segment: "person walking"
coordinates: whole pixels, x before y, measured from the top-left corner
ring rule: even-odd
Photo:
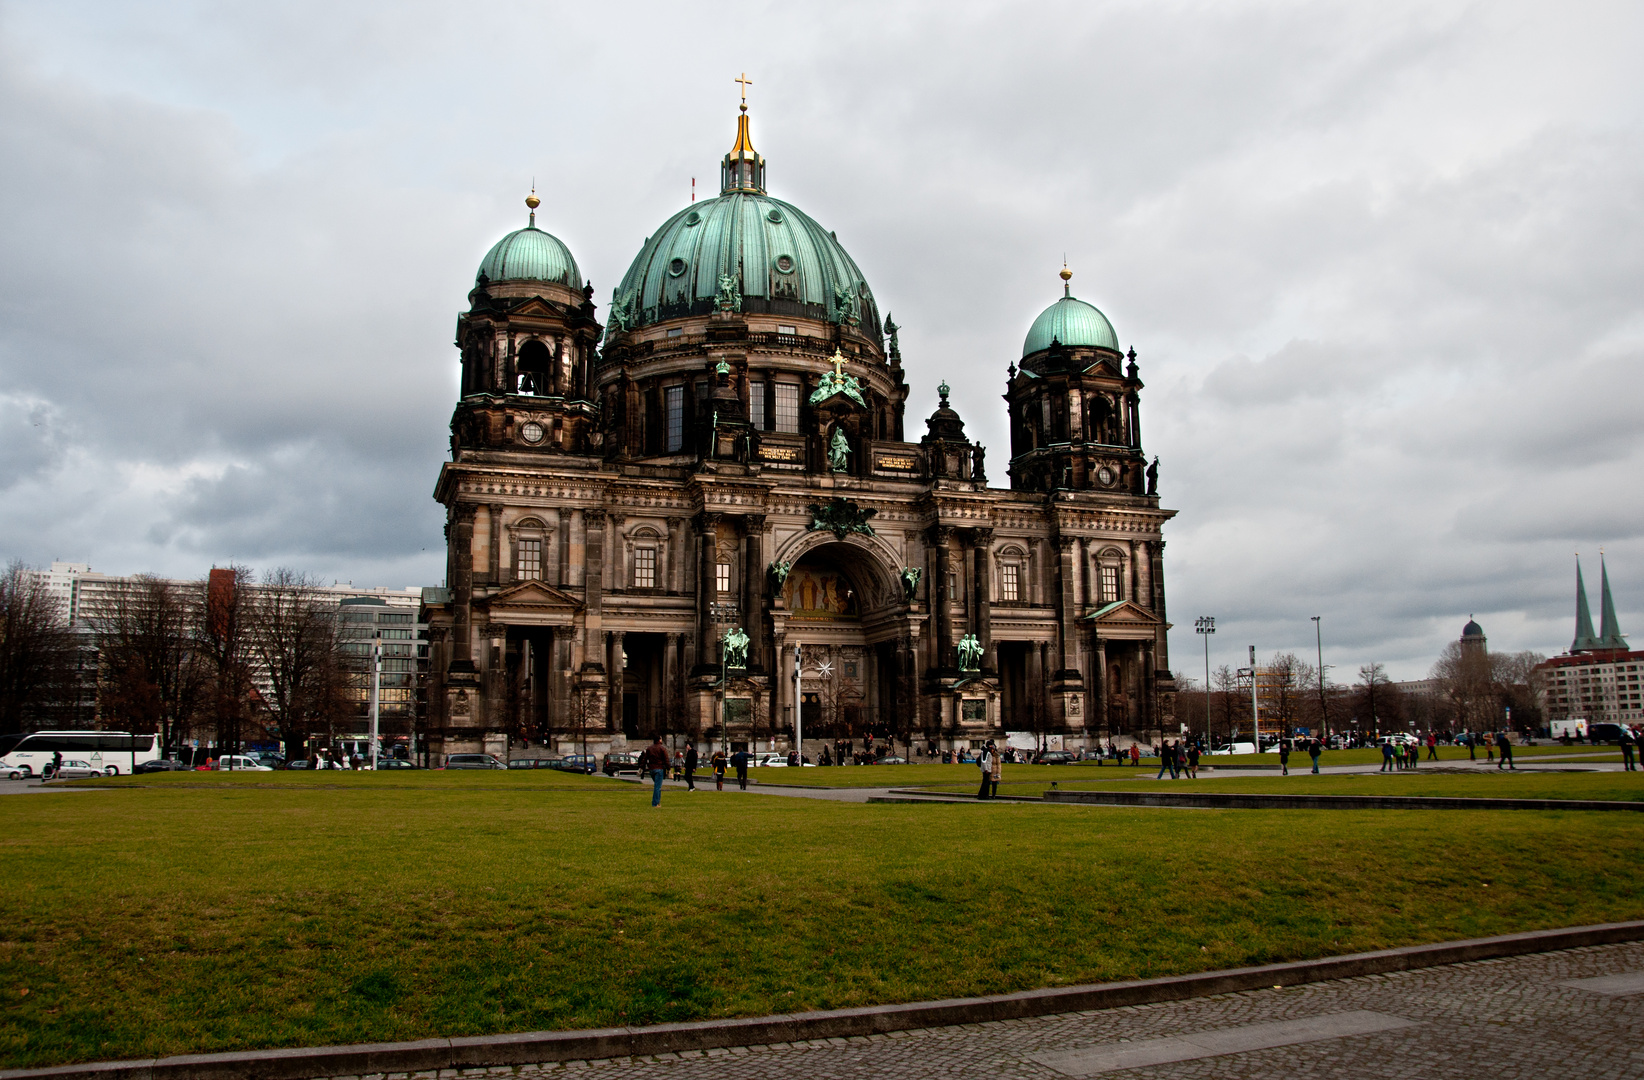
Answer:
[[[996,798],[998,794],[997,789],[1002,778],[1002,770],[1003,756],[996,748],[994,743],[991,739],[988,744],[991,760],[989,773],[991,781],[990,797]]]
[[[731,755],[731,762],[735,769],[740,790],[747,791],[748,771],[751,754],[744,749]]]
[[[988,748],[984,747],[978,751],[976,759],[980,772],[980,785],[977,796],[978,799],[986,799],[990,797],[991,785],[991,755]]]
[[[1635,738],[1631,730],[1626,726],[1622,726],[1619,741],[1624,763],[1624,771],[1636,771],[1635,758]]]
[[[1380,772],[1391,772],[1395,771],[1394,759],[1394,749],[1390,740],[1384,739],[1381,745],[1381,749],[1383,761]]]
[[[1186,771],[1190,779],[1196,779],[1200,755],[1199,744],[1195,741],[1188,743],[1186,751]]]
[[[1279,756],[1281,767],[1281,775],[1288,775],[1288,762],[1291,752],[1291,742],[1288,740],[1281,739],[1279,746]]]
[[[1516,771],[1516,767],[1513,763],[1512,756],[1512,746],[1507,732],[1504,730],[1498,733],[1497,746],[1501,760],[1497,761],[1498,772],[1504,764],[1509,770]]]
[[[51,766],[52,779],[56,778],[60,773],[63,761],[63,756],[61,751],[54,751]]]
[[[688,791],[695,791],[694,782],[694,776],[698,763],[699,756],[695,743],[693,742],[688,747],[684,756],[684,765],[685,779]]]
[[[1311,762],[1311,772],[1316,775],[1320,773],[1319,763],[1323,748],[1321,740],[1317,738],[1313,738],[1309,742],[1307,749]]]
[[[1139,767],[1140,757],[1141,757],[1138,744],[1133,743],[1130,749],[1130,762],[1133,767]]]
[[[723,791],[724,780],[727,764],[727,758],[723,749],[716,749],[711,761],[711,765],[716,784],[716,790]]]
[[[1430,731],[1427,737],[1428,756],[1428,760],[1438,760],[1438,756],[1436,752],[1437,740],[1436,735]]]
[[[1172,749],[1169,741],[1162,741],[1158,751],[1160,762],[1160,769],[1155,779],[1162,779],[1168,772],[1173,780],[1175,777],[1172,762]]]
[[[1477,741],[1473,733],[1467,732],[1464,736],[1465,741],[1469,751],[1469,761],[1476,761],[1476,753]]]
[[[653,782],[652,807],[660,807],[662,787],[670,762],[670,756],[662,741],[661,735],[657,735],[653,743],[642,752],[639,763],[642,774],[648,774]]]

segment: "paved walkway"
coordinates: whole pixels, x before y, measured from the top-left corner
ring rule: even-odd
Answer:
[[[897,1033],[876,1037],[706,1051],[680,1055],[438,1073],[442,1076],[574,1074],[600,1080],[904,1080],[1063,1080],[1090,1076],[1118,1080],[1329,1076],[1332,1080],[1634,1078],[1644,1075],[1644,943],[1629,943],[1117,1010]]]

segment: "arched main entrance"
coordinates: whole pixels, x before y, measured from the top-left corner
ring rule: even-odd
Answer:
[[[911,690],[912,664],[907,609],[895,570],[886,566],[882,554],[865,544],[824,541],[805,550],[793,563],[782,591],[784,669],[791,677],[794,646],[801,647],[800,711],[808,747],[849,741],[860,747],[871,737],[882,744],[894,739],[904,743],[914,720],[913,710],[898,708],[900,686]],[[779,724],[791,732],[791,711]],[[783,697],[790,711],[792,698]]]

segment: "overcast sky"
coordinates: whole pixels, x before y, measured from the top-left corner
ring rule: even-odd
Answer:
[[[1313,645],[1316,614],[1338,680],[1377,660],[1398,677],[1419,677],[1474,613],[1496,649],[1562,651],[1573,636],[1573,553],[1588,557],[1595,613],[1598,546],[1606,545],[1624,629],[1644,633],[1644,92],[1644,8],[1635,3],[1116,3],[720,5],[331,3],[0,3],[0,557],[89,561],[98,571],[196,576],[212,564],[288,565],[361,585],[439,584],[443,573],[442,513],[432,497],[456,386],[455,320],[485,249],[525,219],[521,200],[535,177],[542,225],[568,243],[602,306],[646,236],[697,189],[710,193],[734,127],[738,71],[751,77],[750,110],[770,189],[836,231],[899,324],[912,393],[908,429],[917,439],[943,376],[1001,484],[1009,448],[1000,393],[1029,323],[1057,294],[1064,251],[1077,295],[1100,306],[1142,362],[1144,443],[1163,460],[1173,667],[1203,671],[1194,617],[1217,615],[1212,664]]]

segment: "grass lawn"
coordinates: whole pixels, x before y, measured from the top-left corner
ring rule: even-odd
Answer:
[[[1475,798],[1586,799],[1644,801],[1644,772],[1489,772],[1478,774],[1424,773],[1419,770],[1384,774],[1323,774],[1315,776],[1305,771],[1284,775],[1221,777],[1201,775],[1198,779],[1156,780],[1153,773],[1122,779],[1058,781],[1061,790],[1197,791],[1260,794],[1383,795]],[[1000,789],[1001,794],[1040,795],[1050,784],[1006,767]],[[976,785],[942,784],[928,786],[927,790],[972,793]]]
[[[1600,746],[1565,746],[1555,745],[1513,747],[1515,759],[1534,757],[1555,757],[1567,755],[1597,755],[1610,754],[1615,761],[1620,761],[1619,748]],[[1382,754],[1378,747],[1345,750],[1326,750],[1321,756],[1321,765],[1381,764]],[[1224,767],[1236,767],[1242,764],[1279,765],[1277,751],[1262,754],[1212,755],[1200,760]],[[1439,756],[1438,763],[1470,760],[1466,747],[1438,746],[1437,751]],[[1309,755],[1296,750],[1291,757],[1292,768],[1299,761],[1310,766]],[[1476,760],[1483,763],[1487,760],[1485,748],[1481,747],[1476,750]],[[1421,749],[1422,762],[1427,763],[1427,749],[1424,745]],[[1153,768],[1157,772],[1158,758],[1153,757]]]
[[[1627,814],[1514,812],[1149,811],[1036,805],[872,805],[669,789],[657,811],[643,789],[564,774],[192,774],[96,782],[135,790],[0,798],[1,898],[0,1066],[21,1066],[187,1052],[681,1020],[946,997],[1219,968],[1514,931],[1644,917],[1644,830]]]
[[[973,791],[980,783],[980,770],[975,764],[906,764],[908,765],[823,767],[798,769],[787,767],[749,769],[750,781],[779,785],[843,788],[871,787],[876,788],[904,787],[944,783],[961,785],[968,782]],[[1094,765],[1080,765],[1004,766],[1008,770],[1030,771],[1035,778],[1042,778],[1046,786],[1053,780],[1065,782],[1099,777],[1108,770],[1104,768],[1099,773]],[[734,779],[734,772],[727,771],[727,781]]]

